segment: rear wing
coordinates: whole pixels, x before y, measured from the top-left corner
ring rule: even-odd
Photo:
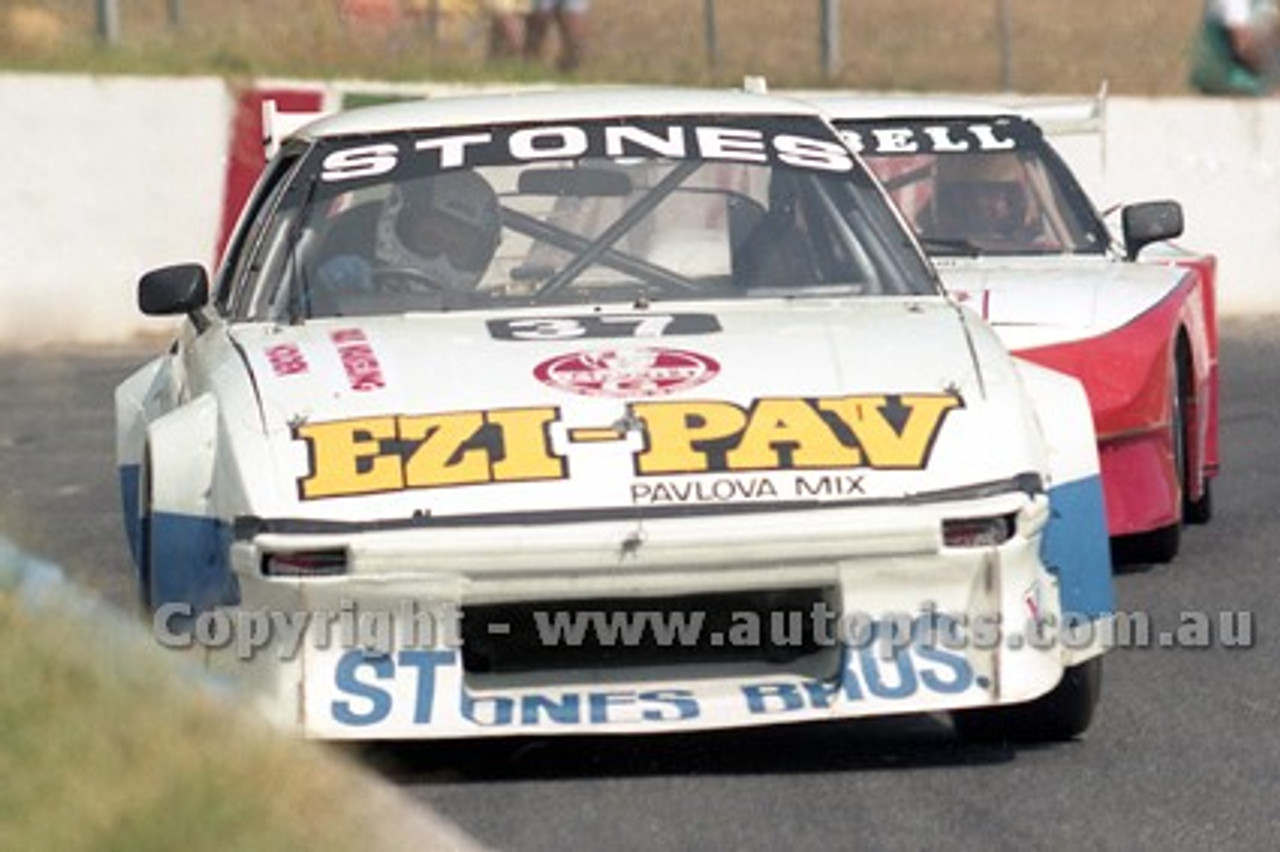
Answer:
[[[1065,142],[1064,137],[1094,137],[1097,142],[1098,169],[1101,174],[1105,174],[1107,169],[1107,139],[1106,114],[1108,91],[1108,82],[1104,80],[1096,94],[1088,100],[1039,101],[1020,104],[1014,107],[1023,115],[1034,121],[1048,137],[1054,138],[1057,147],[1061,148]]]
[[[1106,126],[1106,107],[1108,92],[1108,82],[1104,80],[1095,96],[1087,100],[1040,101],[1022,104],[1017,107],[1020,113],[1033,120],[1049,135],[1099,134],[1105,136]]]

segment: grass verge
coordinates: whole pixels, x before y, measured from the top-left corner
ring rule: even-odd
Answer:
[[[9,594],[0,594],[0,669],[6,676],[0,695],[0,848],[78,850],[186,850],[192,852],[238,850],[336,850],[393,848],[379,843],[379,824],[391,821],[373,812],[370,780],[338,755],[317,746],[280,737],[177,674],[173,661],[139,637],[118,647],[82,619],[20,607]],[[414,848],[442,848],[431,837],[417,836]]]

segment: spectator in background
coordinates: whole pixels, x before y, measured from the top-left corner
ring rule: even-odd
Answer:
[[[526,23],[530,9],[530,0],[484,0],[484,7],[489,19],[489,58],[495,60],[504,60],[522,57],[524,51]]]
[[[1261,96],[1275,94],[1280,77],[1280,17],[1275,0],[1206,0],[1203,22],[1195,42],[1190,79],[1193,86],[1202,93],[1209,94]]]
[[[590,0],[532,0],[532,7],[527,20],[525,50],[526,58],[540,59],[549,31],[554,23],[558,31],[560,44],[560,50],[557,66],[562,72],[573,72],[580,67],[585,50],[586,20]]]

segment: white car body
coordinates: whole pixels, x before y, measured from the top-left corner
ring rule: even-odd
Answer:
[[[619,272],[689,286],[719,262],[715,228],[670,227],[683,246],[636,236],[588,302],[516,303],[504,277],[467,308],[255,319],[234,316],[237,259],[280,171],[269,171],[218,279],[228,301],[189,296],[157,309],[155,280],[142,286],[153,313],[191,312],[171,352],[145,366],[118,389],[118,450],[127,520],[146,599],[166,637],[217,623],[275,627],[248,655],[241,637],[206,643],[211,668],[235,674],[269,717],[308,736],[333,739],[462,738],[524,734],[664,732],[935,711],[1023,710],[1036,736],[1075,736],[1089,722],[1112,595],[1098,462],[1087,400],[1076,380],[1012,358],[978,315],[948,300],[873,183],[859,183],[871,226],[853,236],[875,249],[873,227],[901,237],[896,270],[913,292],[867,292],[885,282],[724,296],[698,290],[610,300]],[[315,146],[367,146],[405,128],[423,151],[446,129],[518,127],[568,138],[618,122],[671,122],[664,148],[679,169],[695,154],[673,153],[677,130],[732,122],[733,132],[703,131],[698,144],[730,163],[757,163],[760,145],[807,152],[800,167],[863,176],[860,165],[829,146],[836,136],[806,104],[743,93],[627,92],[440,100],[351,112],[303,129],[281,149],[297,166]],[[540,616],[591,619],[597,611],[650,619],[695,612],[709,619],[694,643],[598,641],[585,651],[529,637]],[[780,609],[880,625],[848,641],[760,642]],[[939,633],[999,625],[1000,640],[944,642]],[[502,195],[506,228],[533,227],[512,211],[521,200],[513,189]],[[1043,716],[1066,691],[1073,702],[1073,722]],[[1032,642],[1026,631],[1065,632],[1069,620],[1076,641]],[[520,233],[504,233],[498,255],[525,249]],[[202,281],[189,270],[164,282]],[[918,633],[894,642],[891,626]]]

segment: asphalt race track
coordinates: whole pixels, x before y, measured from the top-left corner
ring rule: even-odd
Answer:
[[[1253,629],[1252,648],[1133,648],[1113,651],[1107,658],[1103,702],[1089,736],[1077,743],[1038,748],[959,745],[944,720],[910,718],[705,735],[617,739],[524,739],[491,743],[364,747],[356,752],[414,798],[429,804],[493,848],[558,851],[570,845],[616,849],[1064,848],[1274,848],[1280,833],[1280,642],[1280,511],[1280,316],[1223,323],[1223,476],[1217,481],[1214,523],[1186,530],[1180,559],[1168,566],[1127,568],[1116,578],[1120,610],[1146,613],[1156,631],[1177,629],[1188,612],[1207,613],[1216,630],[1220,612]],[[78,582],[125,607],[133,596],[119,520],[113,465],[112,387],[152,351],[125,347],[0,355],[0,532],[62,565]]]

